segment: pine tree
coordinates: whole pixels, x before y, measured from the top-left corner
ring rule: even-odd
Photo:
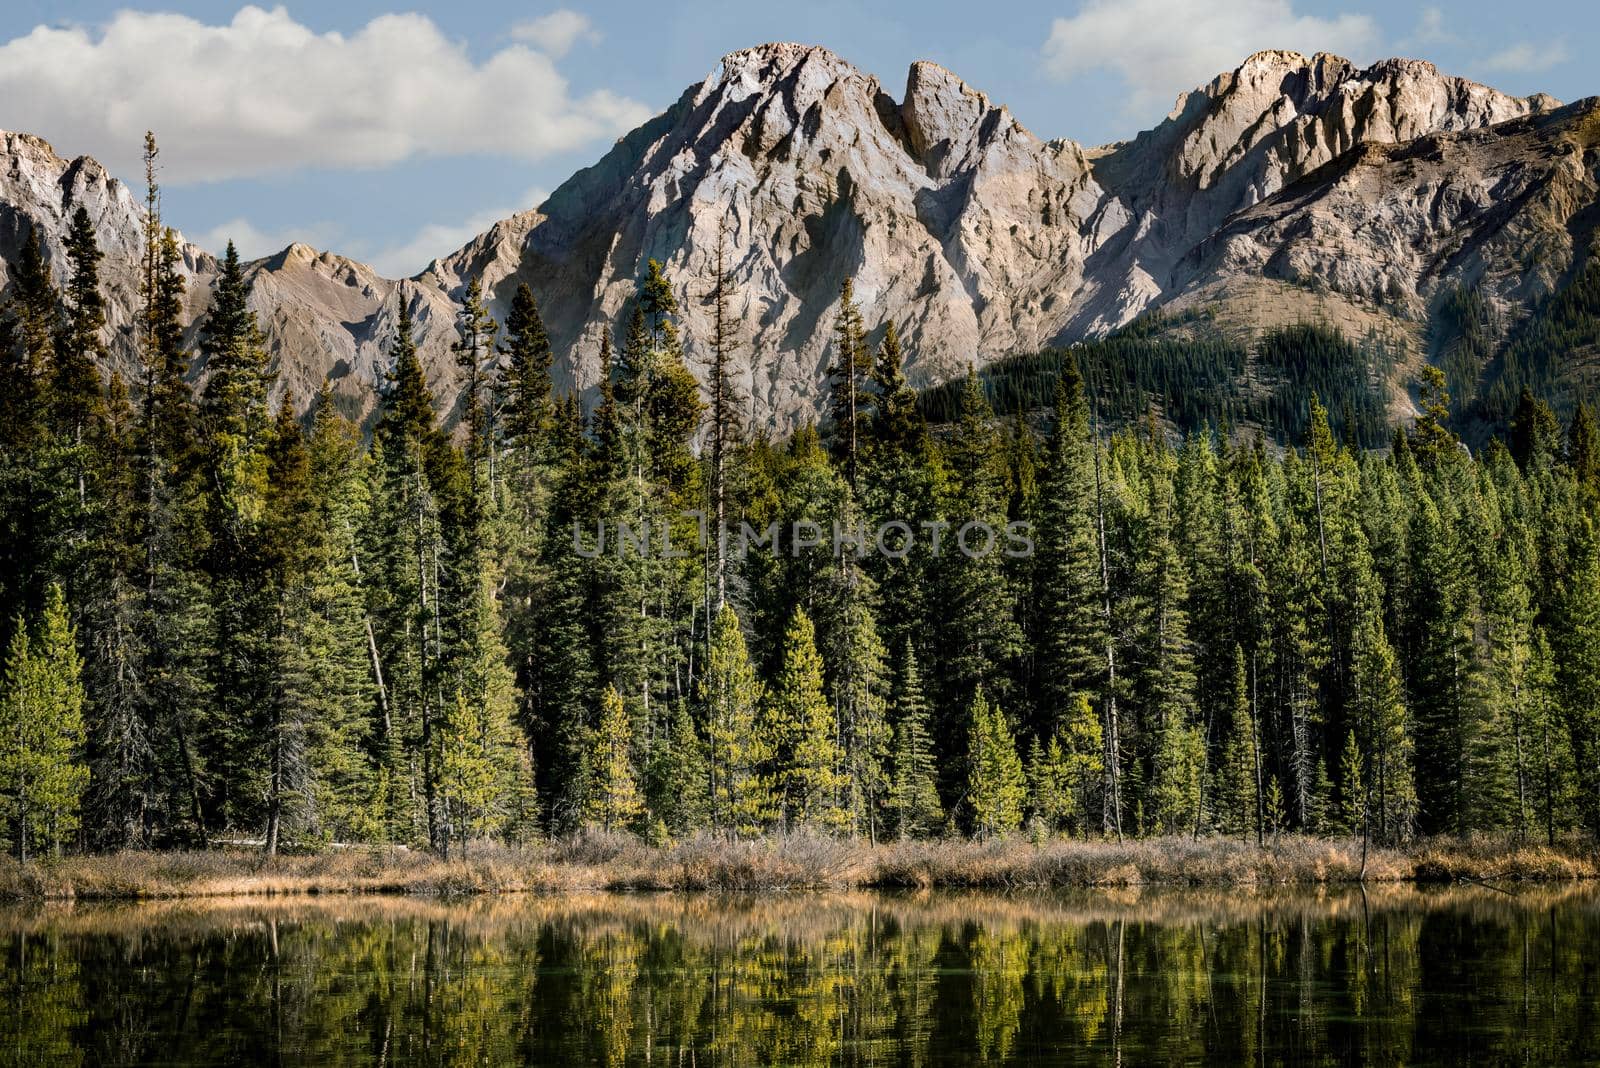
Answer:
[[[439,810],[436,723],[445,710],[441,686],[444,649],[442,590],[443,502],[449,476],[448,443],[435,426],[432,401],[415,348],[409,305],[401,298],[391,355],[394,360],[374,431],[373,504],[369,519],[374,578],[366,584],[390,706],[388,736],[378,739],[378,751],[395,797],[421,798],[422,806],[388,814],[393,835],[422,838],[439,850],[447,845]]]
[[[981,687],[1001,700],[1009,696],[1008,670],[1022,650],[1022,635],[1012,610],[1012,594],[1004,568],[1006,512],[1000,442],[992,424],[994,416],[976,374],[969,373],[961,395],[960,419],[947,449],[948,460],[955,482],[941,554],[944,612],[941,699],[954,709],[961,696]],[[948,722],[939,734],[952,739],[961,736],[956,724]],[[986,545],[985,527],[993,533],[993,542]],[[970,551],[962,551],[963,537]]]
[[[438,727],[438,798],[447,825],[465,853],[470,839],[495,833],[503,825],[506,815],[503,803],[507,781],[503,756],[504,738],[494,710],[486,704],[474,705],[466,692],[459,690]],[[449,833],[442,839],[441,852],[448,852]]]
[[[841,283],[839,305],[835,328],[834,359],[827,372],[831,399],[829,410],[845,479],[853,489],[856,484],[862,425],[868,413],[866,388],[872,365],[861,314],[854,298],[853,279],[847,276]]]
[[[107,353],[102,335],[105,325],[105,303],[99,287],[98,266],[103,257],[87,209],[80,205],[73,214],[64,246],[71,269],[64,296],[66,314],[60,338],[56,343],[51,389],[54,420],[73,444],[81,446],[99,406],[101,384],[97,368]]]
[[[926,432],[925,422],[917,404],[917,392],[909,384],[903,369],[904,356],[895,322],[891,320],[885,324],[885,333],[870,373],[873,392],[871,434],[872,441],[878,449],[916,456],[924,448]]]
[[[889,788],[888,806],[894,831],[901,840],[929,837],[943,828],[945,814],[938,793],[934,751],[928,728],[929,714],[913,649],[906,641],[893,695],[894,746]]]
[[[752,666],[738,617],[730,606],[724,605],[716,618],[699,693],[705,708],[706,762],[709,791],[709,826],[714,833],[728,836],[756,834],[778,816],[777,800],[764,770],[773,756],[766,730],[759,729],[764,696]]]
[[[1139,616],[1135,640],[1138,656],[1132,676],[1141,714],[1141,731],[1148,737],[1149,795],[1152,803],[1146,807],[1160,833],[1169,834],[1200,826],[1205,758],[1204,738],[1195,720],[1193,663],[1185,604],[1188,594],[1187,576],[1173,540],[1171,481],[1165,464],[1151,470],[1150,500],[1136,578],[1139,594]]]
[[[18,262],[12,267],[16,292],[0,309],[0,556],[11,565],[0,576],[0,643],[6,639],[6,627],[15,616],[34,611],[42,602],[45,583],[70,565],[70,550],[62,546],[59,516],[64,493],[60,473],[60,445],[52,440],[49,374],[56,362],[55,338],[59,317],[56,292],[40,250],[36,228],[30,228]]]
[[[1528,673],[1527,719],[1524,732],[1528,741],[1527,786],[1531,821],[1541,829],[1548,845],[1555,846],[1558,831],[1571,825],[1578,795],[1570,738],[1563,715],[1557,681],[1557,672],[1549,640],[1541,629],[1534,634]]]
[[[796,608],[785,634],[780,664],[767,698],[766,726],[772,740],[783,824],[788,829],[806,827],[837,831],[848,825],[849,813],[841,796],[846,785],[837,715],[824,693],[823,664],[816,648],[814,626],[804,609]]]
[[[1046,746],[1036,735],[1031,743],[1027,771],[1029,794],[1028,808],[1032,814],[1029,822],[1043,835],[1055,834],[1066,828],[1078,818],[1077,795],[1073,789],[1067,755],[1058,737],[1052,737]]]
[[[975,693],[969,712],[968,777],[967,796],[974,834],[981,838],[1003,838],[1020,828],[1027,788],[1023,766],[1017,752],[1012,731],[1000,707],[990,704],[981,689]]]
[[[207,810],[229,809],[228,788],[237,781],[238,767],[224,767],[214,780],[204,762],[206,738],[235,730],[238,724],[212,715],[207,667],[214,655],[208,593],[202,568],[207,549],[204,458],[198,408],[187,380],[188,354],[184,346],[185,283],[179,269],[181,256],[174,231],[160,226],[158,217],[149,234],[142,320],[144,377],[137,441],[140,503],[138,538],[143,558],[137,578],[142,592],[139,624],[144,636],[144,716],[155,747],[160,833],[204,845],[208,834]],[[148,147],[153,174],[153,138]]]
[[[1079,694],[1091,697],[1098,691],[1103,667],[1104,639],[1100,607],[1101,581],[1094,516],[1095,480],[1088,410],[1076,365],[1069,360],[1058,382],[1055,401],[1056,414],[1041,491],[1037,564],[1034,575],[1038,616],[1035,639],[1039,664],[1038,701],[1043,717],[1035,729],[1053,734],[1059,720],[1070,713]]]
[[[316,553],[308,584],[307,634],[316,662],[315,710],[308,737],[308,761],[312,770],[310,819],[305,833],[318,839],[361,840],[381,837],[373,818],[373,739],[388,737],[389,697],[363,587],[371,567],[363,537],[371,507],[367,463],[358,428],[339,412],[330,386],[325,383],[316,401],[307,443],[311,507],[315,515]]]
[[[542,453],[554,428],[554,401],[551,376],[553,350],[532,291],[525,282],[515,292],[506,318],[504,340],[500,352],[507,357],[500,386],[505,398],[504,431],[508,448],[519,451],[536,463],[544,458]]]
[[[1220,825],[1228,832],[1246,835],[1253,829],[1259,842],[1262,831],[1262,773],[1256,721],[1253,714],[1243,649],[1235,644],[1233,677],[1228,702],[1230,715],[1221,763],[1217,775],[1217,809]]]
[[[1354,731],[1347,733],[1346,741],[1340,760],[1339,784],[1341,799],[1338,821],[1339,829],[1352,834],[1364,833],[1367,806],[1363,756]]]
[[[595,734],[590,764],[593,780],[586,817],[588,823],[607,831],[635,828],[644,811],[634,771],[632,754],[633,742],[632,724],[621,695],[614,686],[608,686],[602,695],[600,721]]]
[[[1075,696],[1066,720],[1051,742],[1051,746],[1061,745],[1066,787],[1070,792],[1070,828],[1086,837],[1099,820],[1099,798],[1103,786],[1104,744],[1100,719],[1091,706],[1088,695],[1080,692]]]
[[[854,828],[875,843],[878,838],[888,780],[886,766],[893,737],[887,706],[887,653],[880,638],[869,602],[873,593],[869,578],[852,562],[847,562],[843,607],[834,645],[832,693],[847,777],[848,807]]]
[[[1575,410],[1569,428],[1566,452],[1567,463],[1579,485],[1600,491],[1600,430],[1597,426],[1593,412],[1587,404],[1580,402]]]
[[[0,688],[0,802],[18,860],[29,860],[30,848],[42,845],[59,854],[62,842],[71,840],[78,830],[81,804],[89,774],[83,760],[85,737],[83,710],[85,701],[76,636],[60,586],[51,585],[38,624],[31,629],[19,620],[6,657],[4,678]]]
[[[660,828],[673,838],[687,836],[707,826],[710,816],[709,786],[705,746],[696,730],[687,702],[676,701],[664,732],[650,748],[645,779],[648,810]]]
[[[1574,530],[1570,569],[1554,611],[1555,624],[1551,633],[1555,691],[1571,743],[1581,803],[1579,815],[1586,830],[1600,834],[1600,600],[1595,596],[1600,587],[1600,539],[1590,518],[1581,516]]]
[[[727,309],[729,278],[725,262],[725,231],[719,229],[716,265],[716,279],[713,292],[714,318],[711,364],[708,370],[710,433],[710,550],[712,554],[714,599],[707,614],[718,613],[727,600],[728,580],[727,552],[730,461],[743,432],[739,414],[742,398],[733,376],[732,331]]]
[[[466,459],[475,495],[480,491],[481,468],[488,467],[489,495],[495,494],[495,463],[497,452],[493,439],[493,404],[487,393],[492,382],[485,364],[494,352],[498,324],[486,311],[480,280],[474,276],[465,286],[456,318],[457,341],[450,348],[465,377],[460,399],[463,409],[462,422],[466,429]]]

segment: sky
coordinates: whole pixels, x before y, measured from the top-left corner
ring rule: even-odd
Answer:
[[[1128,137],[1162,119],[1181,91],[1203,84],[1262,47],[1335,52],[1362,63],[1396,55],[1432,60],[1441,68],[1519,95],[1543,90],[1565,101],[1600,93],[1600,4],[1578,0],[1348,0],[1061,0],[1056,3],[926,0],[914,4],[735,0],[539,3],[354,0],[262,6],[181,0],[152,4],[59,0],[7,0],[0,8],[0,128],[40,134],[64,156],[92,155],[128,182],[139,180],[142,134],[149,127],[160,139],[164,217],[190,240],[217,252],[231,238],[247,258],[269,254],[296,240],[367,261],[389,276],[413,275],[504,216],[536,205],[571,173],[599,158],[616,138],[673,102],[731,51],[776,39],[823,44],[877,77],[899,99],[912,61],[935,60],[1013,111],[1036,135],[1099,144]]]

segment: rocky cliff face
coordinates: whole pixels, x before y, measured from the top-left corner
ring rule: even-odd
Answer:
[[[412,304],[436,389],[453,398],[452,303],[468,277],[480,276],[501,312],[520,281],[534,288],[557,348],[562,385],[593,386],[599,335],[618,326],[647,259],[661,259],[679,293],[692,358],[710,335],[708,292],[719,239],[724,243],[755,417],[781,430],[819,412],[840,281],[851,275],[868,325],[900,324],[917,384],[949,378],[976,362],[1109,331],[1150,309],[1229,298],[1235,329],[1338,310],[1355,323],[1391,323],[1411,337],[1441,286],[1479,281],[1507,305],[1531,300],[1560,282],[1593,238],[1597,177],[1595,101],[1563,108],[1547,97],[1513,98],[1414,61],[1390,60],[1363,70],[1336,56],[1264,52],[1181,99],[1167,121],[1131,141],[1095,149],[1036,138],[1005,109],[936,64],[915,63],[898,101],[874,79],[823,49],[778,43],[728,55],[711,75],[532,210],[504,221],[411,281],[382,280],[362,265],[298,245],[252,266],[255,302],[287,385],[303,398],[329,375],[353,412],[370,413],[399,294]],[[105,243],[119,360],[127,364],[140,205],[91,160],[61,161],[38,139],[7,134],[0,187],[0,255],[13,256],[32,218],[54,245],[77,202],[88,204]],[[209,254],[186,248],[197,315],[216,268]],[[1234,299],[1267,286],[1267,298]]]

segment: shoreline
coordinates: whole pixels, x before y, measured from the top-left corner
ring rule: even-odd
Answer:
[[[1363,882],[1361,840],[1287,837],[1260,846],[1233,839],[1054,840],[1045,842],[940,840],[873,845],[803,834],[734,841],[701,837],[658,848],[626,835],[591,834],[518,848],[483,843],[448,859],[423,852],[375,848],[267,858],[254,851],[127,852],[30,861],[0,860],[0,901],[125,900],[312,895],[486,895],[516,893],[553,894],[604,891],[726,892],[939,889],[1024,890],[1158,886],[1227,887],[1356,885]],[[1553,848],[1502,837],[1423,840],[1399,847],[1369,848],[1364,881],[1368,883],[1484,884],[1571,882],[1600,878],[1600,852],[1586,839],[1566,839]]]

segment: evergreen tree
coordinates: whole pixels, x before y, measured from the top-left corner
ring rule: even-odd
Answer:
[[[904,356],[895,323],[891,320],[885,324],[885,334],[869,374],[873,391],[872,440],[876,448],[915,455],[923,448],[926,429],[923,417],[917,406],[917,392],[910,387],[903,369]]]
[[[1338,828],[1353,835],[1363,833],[1366,822],[1366,792],[1363,756],[1355,734],[1352,730],[1347,736],[1340,763],[1340,776],[1341,810],[1338,815]]]
[[[724,605],[716,619],[699,690],[705,709],[706,758],[709,802],[709,826],[714,833],[728,836],[756,834],[778,816],[778,804],[765,771],[773,756],[767,730],[760,728],[763,693],[752,666],[738,618],[731,606]]]
[[[555,410],[551,376],[553,350],[532,291],[525,282],[515,292],[506,318],[504,340],[500,352],[508,358],[498,387],[504,396],[504,432],[507,449],[522,456],[522,462],[530,471],[546,458],[544,452],[554,431]]]
[[[1035,640],[1039,664],[1037,700],[1043,716],[1034,729],[1053,734],[1060,719],[1074,709],[1077,695],[1093,696],[1100,689],[1105,637],[1102,632],[1100,567],[1095,524],[1095,477],[1088,413],[1082,378],[1070,360],[1063,368],[1055,397],[1056,419],[1050,442],[1041,496],[1038,529],[1038,561],[1034,574],[1038,612]]]
[[[632,754],[633,742],[632,725],[621,695],[614,686],[608,686],[602,695],[600,721],[595,734],[591,765],[593,780],[586,817],[588,823],[608,831],[635,828],[644,811],[634,771]]]
[[[862,318],[854,298],[853,279],[848,276],[841,282],[839,304],[834,333],[834,359],[828,370],[830,397],[829,411],[846,482],[855,488],[862,427],[868,412],[867,384],[872,367],[871,356],[867,346]]]
[[[848,798],[847,806],[854,828],[875,843],[878,838],[888,781],[886,766],[893,737],[887,706],[887,653],[880,638],[869,602],[872,593],[870,579],[847,560],[844,599],[835,645],[832,693],[844,760]]]
[[[480,280],[474,276],[465,286],[456,318],[457,341],[450,348],[465,377],[460,399],[463,409],[462,422],[466,429],[466,459],[475,494],[479,488],[480,468],[488,467],[489,493],[494,494],[496,450],[492,439],[493,404],[487,393],[492,381],[485,363],[495,351],[494,339],[499,326],[486,310]]]
[[[766,725],[772,741],[783,827],[790,829],[804,827],[838,831],[848,825],[850,815],[841,797],[846,783],[842,768],[844,756],[839,743],[839,727],[836,712],[824,693],[822,660],[816,649],[814,626],[804,609],[796,608],[786,632],[778,671],[767,697]]]
[[[1023,766],[1017,752],[1012,732],[1003,712],[979,690],[975,693],[969,712],[968,778],[967,795],[974,834],[981,838],[1003,838],[1020,828],[1027,788]]]
[[[61,465],[61,446],[52,440],[49,375],[56,362],[55,338],[59,317],[56,292],[41,253],[36,229],[30,228],[18,262],[12,268],[15,292],[0,310],[0,556],[11,564],[0,577],[0,643],[12,618],[34,611],[42,602],[45,584],[69,565],[69,552],[60,544],[59,517],[63,498],[69,496],[56,469]]]
[[[1222,757],[1217,776],[1217,811],[1219,825],[1227,832],[1245,835],[1254,830],[1259,844],[1262,832],[1262,773],[1256,721],[1253,715],[1243,650],[1235,644],[1233,678],[1228,702],[1230,715]]]
[[[105,307],[97,272],[103,256],[85,206],[79,205],[72,217],[64,246],[71,270],[63,301],[66,313],[60,337],[56,343],[51,392],[55,423],[75,445],[81,445],[89,431],[90,423],[99,409],[100,379],[97,368],[106,355],[103,333],[105,326]],[[84,490],[81,483],[78,487],[80,498]]]
[[[905,644],[893,697],[894,742],[893,767],[890,779],[888,804],[895,832],[901,840],[929,837],[939,832],[945,822],[945,814],[939,798],[933,744],[929,734],[929,713],[913,649],[908,640]]]
[[[1593,522],[1585,516],[1576,524],[1571,555],[1571,567],[1554,610],[1555,626],[1551,636],[1555,690],[1569,736],[1581,802],[1579,816],[1586,830],[1600,834],[1600,600],[1594,595],[1600,588],[1600,541]]]
[[[707,826],[710,818],[709,786],[705,746],[697,732],[687,702],[677,701],[674,706],[665,730],[651,747],[645,777],[647,806],[659,828],[672,837],[687,836]]]
[[[1042,834],[1056,834],[1075,822],[1079,814],[1076,795],[1073,790],[1067,755],[1058,737],[1052,737],[1047,745],[1042,744],[1036,735],[1031,744],[1027,772],[1032,825]]]
[[[85,701],[77,639],[60,586],[52,584],[36,626],[31,629],[19,620],[6,656],[3,682],[0,686],[0,799],[13,850],[21,861],[43,847],[59,854],[63,842],[71,841],[78,830],[81,804],[89,774],[83,760],[85,737],[83,710]]]

